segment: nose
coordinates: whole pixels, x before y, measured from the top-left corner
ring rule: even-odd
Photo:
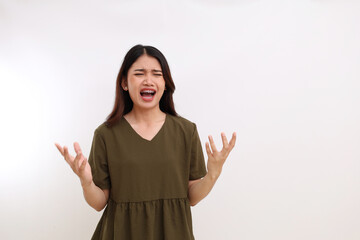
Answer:
[[[151,73],[147,73],[145,74],[144,83],[146,85],[153,85],[153,83],[151,78],[151,76],[152,78]]]

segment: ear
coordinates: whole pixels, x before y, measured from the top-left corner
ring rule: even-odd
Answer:
[[[121,82],[121,86],[125,92],[126,91],[128,90],[127,83],[125,78],[123,78]]]

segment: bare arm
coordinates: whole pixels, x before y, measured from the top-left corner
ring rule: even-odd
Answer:
[[[99,211],[101,211],[107,204],[109,196],[109,189],[105,189],[103,190],[101,189],[92,182],[91,181],[90,185],[84,186],[82,186],[83,190],[83,194],[85,199],[88,204],[96,210]]]
[[[194,206],[209,194],[209,193],[213,187],[217,179],[218,178],[211,177],[208,173],[204,178],[196,180],[193,180],[189,181],[188,196],[190,203],[191,206]]]

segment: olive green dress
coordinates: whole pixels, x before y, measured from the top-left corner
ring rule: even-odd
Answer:
[[[203,178],[207,174],[202,148],[197,129],[196,124],[184,118],[166,114],[165,121],[161,128],[151,141],[142,138],[132,127],[123,116],[113,128],[108,128],[104,123],[96,128],[88,160],[91,167],[94,183],[102,189],[110,189],[109,201],[91,239],[96,240],[194,240],[192,225],[192,219],[188,195],[188,181]]]

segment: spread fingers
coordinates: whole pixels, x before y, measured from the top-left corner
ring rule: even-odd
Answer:
[[[227,150],[228,152],[229,148],[229,144],[227,139],[225,133],[222,132],[221,134],[223,145],[223,149]]]
[[[64,154],[65,155],[63,155],[67,163],[68,161],[69,165],[70,163],[71,165],[70,156],[68,152],[68,149],[65,145],[63,149]]]
[[[213,152],[217,152],[217,150],[212,136],[210,134],[209,137],[208,136],[210,143],[211,149]]]

